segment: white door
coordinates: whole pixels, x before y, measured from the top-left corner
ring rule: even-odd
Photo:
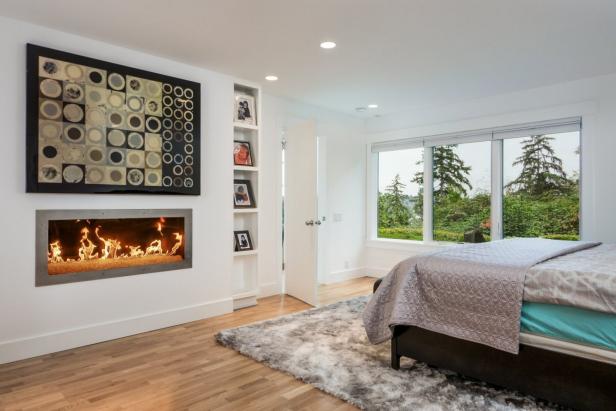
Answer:
[[[317,264],[318,230],[321,222],[318,218],[317,187],[317,178],[318,162],[316,128],[315,121],[306,121],[288,128],[286,133],[285,166],[285,281],[286,293],[314,306],[317,306]]]

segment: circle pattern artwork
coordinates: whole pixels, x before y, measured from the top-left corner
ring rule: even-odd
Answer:
[[[117,73],[110,73],[108,77],[108,83],[110,88],[118,91],[124,89],[125,85],[125,80],[123,76]]]
[[[104,135],[102,130],[98,128],[91,128],[86,132],[88,142],[95,144],[99,144],[103,141],[104,137]]]
[[[45,157],[49,159],[53,159],[54,158],[58,155],[58,148],[52,145],[48,145],[43,148],[42,152]]]
[[[51,79],[44,79],[40,84],[40,91],[43,96],[51,98],[59,98],[62,94],[62,87],[58,81]]]
[[[66,126],[64,133],[66,139],[72,143],[78,143],[84,140],[85,135],[85,131],[81,125],[73,124]]]
[[[64,116],[68,121],[73,122],[80,122],[84,117],[84,112],[81,106],[74,104],[68,104],[64,106],[63,112]]]
[[[62,115],[62,107],[60,102],[53,100],[46,100],[41,103],[40,109],[40,113],[44,119],[45,118],[55,120],[59,119]]]
[[[161,124],[160,120],[156,117],[149,117],[146,121],[146,129],[150,132],[155,133],[159,132],[161,128]]]
[[[70,183],[77,183],[83,180],[84,174],[83,169],[76,165],[70,165],[65,167],[63,171],[63,177],[65,182]]]
[[[48,121],[50,122],[43,122],[39,125],[40,129],[40,134],[42,138],[47,139],[55,139],[59,138],[62,133],[62,128],[61,123],[54,122]]]
[[[198,164],[192,165],[199,150],[199,114],[194,111],[199,105],[199,85],[181,80],[82,57],[77,58],[68,54],[32,46],[36,57],[28,63],[28,90],[36,89],[35,113],[28,112],[28,141],[29,146],[33,142],[35,156],[30,156],[27,165],[35,170],[28,178],[28,182],[45,183],[45,192],[54,192],[54,187],[67,186],[57,192],[86,192],[109,191],[109,186],[113,185],[112,191],[141,191],[197,194],[198,181],[193,177],[199,174]]]
[[[138,149],[142,148],[144,143],[144,139],[142,135],[134,132],[129,134],[128,139],[128,145],[129,147],[134,149]]]
[[[97,147],[93,147],[88,150],[87,154],[87,158],[89,162],[96,163],[96,164],[101,163],[104,159],[104,154],[101,148]]]
[[[68,79],[76,82],[81,81],[83,80],[84,72],[83,68],[78,65],[74,64],[67,64],[65,67],[66,77],[67,75]]]
[[[144,179],[144,175],[142,171],[138,169],[132,169],[128,172],[127,176],[127,180],[129,184],[134,185],[140,185],[143,183]]]
[[[119,165],[123,163],[124,161],[124,154],[121,150],[113,149],[115,150],[110,150],[108,157],[111,164],[115,165]]]
[[[156,168],[160,167],[162,162],[160,153],[155,152],[148,152],[146,155],[146,159],[145,159],[147,167],[152,168]]]
[[[108,141],[110,145],[117,147],[124,145],[126,138],[125,134],[122,131],[118,130],[111,130],[108,134]]]
[[[87,169],[86,176],[86,183],[94,184],[98,184],[101,183],[104,177],[104,173],[101,168],[97,167],[90,167]]]

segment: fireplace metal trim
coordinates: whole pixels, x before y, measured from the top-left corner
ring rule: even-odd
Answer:
[[[192,209],[120,209],[98,210],[36,210],[35,257],[35,287],[44,286],[127,276],[183,269],[192,268]],[[124,218],[156,218],[161,216],[168,217],[184,217],[184,259],[180,262],[173,263],[110,269],[49,276],[47,271],[48,263],[48,233],[50,220],[81,219]]]

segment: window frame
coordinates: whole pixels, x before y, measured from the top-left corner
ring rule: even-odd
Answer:
[[[435,146],[491,141],[491,216],[491,227],[490,232],[492,240],[504,239],[503,217],[504,173],[504,140],[529,136],[536,134],[554,134],[577,131],[579,135],[580,154],[578,159],[579,163],[579,233],[582,240],[583,226],[582,200],[583,184],[582,154],[583,139],[582,116],[566,118],[470,131],[466,131],[415,138],[407,138],[368,143],[367,148],[367,208],[367,235],[368,245],[378,246],[391,245],[395,248],[405,248],[405,244],[411,248],[419,244],[436,246],[450,244],[433,240],[433,150]],[[424,168],[423,223],[423,241],[413,240],[397,240],[378,237],[379,152],[403,150],[423,147]]]

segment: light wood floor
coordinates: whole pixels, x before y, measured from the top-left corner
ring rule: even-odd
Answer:
[[[289,296],[275,296],[259,300],[259,305],[225,315],[111,341],[3,365],[0,365],[0,410],[87,410],[91,409],[170,410],[340,410],[355,410],[353,406],[326,394],[283,373],[276,371],[217,344],[213,336],[220,330],[307,309],[308,305]],[[370,293],[374,278],[365,277],[337,284],[319,286],[320,302],[324,304]]]

